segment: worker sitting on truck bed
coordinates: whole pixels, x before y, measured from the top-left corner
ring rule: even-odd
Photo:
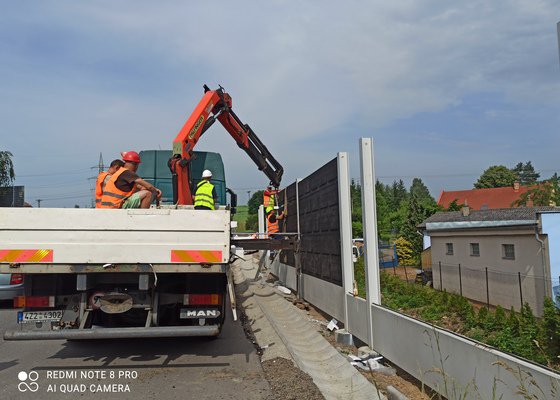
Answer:
[[[103,194],[100,208],[149,208],[154,194],[158,200],[162,197],[162,192],[154,186],[139,177],[136,173],[138,166],[141,161],[138,153],[131,151],[120,153],[124,162],[124,166],[115,173],[111,177],[107,182]]]
[[[212,177],[212,172],[209,170],[204,170],[202,175],[202,179],[197,185],[197,189],[195,195],[195,200],[194,205],[196,210],[214,210],[217,203],[217,195],[216,190],[214,186],[210,181]]]
[[[124,161],[117,159],[112,161],[108,170],[100,173],[97,178],[96,185],[96,208],[100,208],[103,192],[105,185],[110,178],[115,173],[124,166]]]

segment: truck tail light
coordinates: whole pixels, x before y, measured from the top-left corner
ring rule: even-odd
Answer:
[[[21,308],[25,307],[30,308],[50,308],[55,307],[55,296],[18,296],[14,298],[14,308]]]
[[[184,305],[219,305],[221,302],[221,294],[184,294]]]
[[[10,285],[17,285],[22,284],[24,279],[24,275],[22,274],[11,274],[10,281]]]

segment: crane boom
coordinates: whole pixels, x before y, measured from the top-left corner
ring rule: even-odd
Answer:
[[[233,138],[241,149],[245,151],[257,166],[269,179],[272,186],[279,187],[283,173],[283,168],[257,136],[250,126],[242,122],[232,109],[232,100],[229,94],[225,92],[221,86],[215,90],[211,90],[204,84],[204,95],[177,135],[173,143],[173,155],[169,162],[169,166],[173,175],[174,203],[182,205],[193,205],[193,199],[190,182],[189,165],[195,147],[199,139],[217,119]]]

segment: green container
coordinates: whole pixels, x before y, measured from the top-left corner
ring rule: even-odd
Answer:
[[[173,200],[172,176],[167,163],[172,154],[172,150],[146,150],[139,152],[142,162],[139,166],[137,173],[141,177],[162,191],[162,203],[172,204]],[[207,169],[213,172],[213,177],[211,181],[215,186],[218,198],[219,205],[226,205],[226,187],[225,174],[223,162],[220,154],[211,152],[201,152],[195,151],[191,160],[191,175],[193,179],[193,194],[197,184],[201,179],[202,172]]]

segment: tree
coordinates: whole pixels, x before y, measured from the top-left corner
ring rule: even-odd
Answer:
[[[520,162],[513,168],[510,170],[516,174],[521,185],[531,185],[537,182],[537,181],[540,176],[540,174],[536,172],[530,160],[524,164]]]
[[[415,195],[421,204],[430,205],[436,205],[435,199],[431,195],[427,187],[420,178],[414,178],[411,185],[410,190],[410,195]]]
[[[549,179],[539,184],[520,195],[518,200],[513,202],[511,206],[527,206],[529,201],[532,201],[532,206],[548,206],[560,204],[560,188],[559,179],[556,173]]]
[[[458,199],[454,199],[449,205],[446,210],[447,211],[461,211],[462,206],[458,204]]]
[[[363,237],[362,213],[361,190],[362,190],[361,185],[352,180],[350,185],[351,203],[352,232],[354,238],[359,237]]]
[[[8,151],[0,151],[0,187],[7,186],[11,185],[15,177],[14,166],[11,158],[13,157],[12,153]]]
[[[475,189],[488,188],[503,187],[512,186],[518,178],[515,172],[502,165],[498,165],[496,166],[492,166],[485,170],[478,180],[474,185]]]
[[[263,201],[263,195],[264,191],[262,190],[261,190],[254,192],[248,202],[248,214],[257,214],[259,206],[262,205]]]

